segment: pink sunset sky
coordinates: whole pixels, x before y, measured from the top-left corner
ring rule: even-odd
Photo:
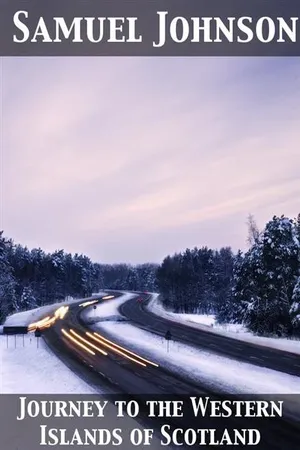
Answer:
[[[83,253],[100,262],[159,262],[168,254],[190,247],[208,246],[214,248],[230,245],[234,250],[246,248],[247,228],[247,215],[252,212],[260,228],[274,215],[296,216],[300,211],[300,59],[283,58],[3,58],[1,62],[2,130],[1,154],[2,158],[1,227],[5,235],[30,248],[40,247],[49,252],[62,248],[69,252]]]

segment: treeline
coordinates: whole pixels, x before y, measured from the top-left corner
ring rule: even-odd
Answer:
[[[30,250],[7,239],[0,232],[0,322],[12,312],[40,306],[62,300],[67,296],[84,297],[100,290],[109,289],[160,292],[162,301],[166,308],[175,312],[186,313],[214,314],[219,322],[243,323],[250,330],[260,334],[294,335],[300,333],[300,213],[297,219],[275,216],[268,222],[263,230],[259,231],[252,216],[248,221],[248,235],[249,249],[244,255],[240,250],[235,254],[229,246],[215,251],[206,247],[189,249],[164,259],[161,265],[151,264],[143,264],[135,266],[124,264],[111,265],[92,262],[86,255],[72,255],[61,250],[51,253],[46,253],[40,249]]]
[[[126,264],[117,264],[113,265],[94,263],[86,256],[77,254],[72,255],[61,250],[51,253],[46,253],[40,249],[30,249],[16,244],[10,239],[6,239],[0,231],[0,322],[12,312],[33,308],[62,300],[67,296],[78,297],[85,297],[102,289],[137,290],[157,291],[156,272],[158,266],[154,264],[144,264],[133,266]]]
[[[185,252],[166,257],[157,271],[157,281],[162,300],[166,308],[177,313],[189,313],[210,314],[215,313],[225,304],[232,285],[232,276],[233,272],[234,256],[230,248],[223,248],[219,251],[215,251],[205,247],[200,249],[196,248],[192,250],[188,249]]]
[[[300,333],[300,213],[297,219],[292,219],[274,216],[272,220],[268,222],[264,230],[260,232],[251,216],[248,221],[249,234],[248,239],[250,246],[249,250],[244,254],[240,251],[235,255],[230,248],[222,248],[219,252],[206,248],[187,250],[182,253],[166,257],[157,272],[157,282],[165,307],[175,312],[190,313],[215,314],[218,322],[242,323],[250,330],[262,335],[291,335]]]

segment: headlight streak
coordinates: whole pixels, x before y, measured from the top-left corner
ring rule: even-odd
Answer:
[[[115,347],[105,342],[92,334],[88,332],[86,332],[87,335],[98,342],[106,347],[110,348],[113,352],[117,353],[130,360],[144,367],[148,367],[143,363],[131,357],[125,353],[119,350]]]
[[[72,336],[63,329],[61,329],[62,333],[68,338],[80,347],[87,351],[89,353],[95,356],[95,353],[87,347]]]
[[[55,311],[54,316],[56,319],[61,318],[59,319],[63,319],[67,313],[69,309],[69,306],[63,306],[59,308]]]
[[[46,329],[44,328],[49,328],[54,322],[55,324],[55,319],[56,321],[55,317],[50,318],[47,322],[46,322],[43,324],[37,327],[41,330]]]
[[[155,367],[159,367],[159,365],[115,343],[96,332],[93,333],[86,331],[86,335],[93,340],[115,353],[120,355],[129,360],[143,367],[147,367],[148,364]],[[107,357],[108,353],[98,346],[83,337],[77,332],[70,328],[68,333],[63,327],[61,331],[64,336],[86,352],[96,357],[96,351]],[[55,311],[53,316],[48,316],[43,319],[33,323],[28,326],[28,332],[33,332],[38,329],[43,330],[50,327],[52,325],[59,319],[63,320],[69,309],[69,306],[61,306]],[[97,300],[87,301],[78,305],[84,307],[99,303],[98,299]],[[99,300],[110,300],[108,299],[116,298],[110,294]]]
[[[77,333],[74,330],[70,329],[70,332],[79,339],[84,342],[88,345],[90,346],[104,355],[107,356],[107,352],[106,352],[82,337]]]
[[[99,302],[97,301],[99,300],[95,300],[91,301],[87,301],[80,304],[79,305],[79,306],[84,307],[92,305]]]
[[[28,331],[35,331],[33,330],[40,326],[41,326],[49,320],[52,318],[49,316],[47,316],[47,317],[37,322],[33,323],[28,326]]]
[[[69,306],[61,306],[55,311],[53,316],[48,316],[45,318],[36,322],[32,323],[28,326],[28,332],[33,332],[37,330],[37,329],[42,330],[43,330],[50,327],[50,326],[54,324],[57,319],[64,319],[64,318],[67,313],[69,309]]]
[[[95,332],[94,331],[94,335],[98,336],[99,338],[108,343],[113,345],[115,347],[128,353],[129,354],[134,356],[147,363],[156,367],[159,367],[159,365],[151,361],[146,359],[131,351],[111,341],[107,339]]]

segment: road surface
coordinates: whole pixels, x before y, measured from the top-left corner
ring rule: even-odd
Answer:
[[[122,315],[128,319],[135,325],[164,337],[168,330],[170,331],[173,339],[187,344],[202,350],[215,353],[221,356],[282,372],[295,376],[300,377],[300,357],[299,355],[246,342],[211,332],[193,328],[183,324],[175,322],[159,316],[151,312],[147,308],[147,304],[151,296],[145,294],[141,294],[142,302],[137,302],[136,299],[132,299],[122,304],[119,309]]]
[[[161,398],[167,394],[172,395],[172,400],[191,395],[197,396],[204,395],[209,395],[211,399],[226,399],[216,393],[208,391],[206,387],[186,380],[158,365],[153,361],[145,360],[141,352],[135,353],[114,341],[102,331],[97,333],[89,329],[81,320],[80,313],[86,307],[94,307],[90,305],[84,306],[88,299],[80,302],[68,305],[68,310],[61,310],[56,319],[51,322],[51,326],[43,331],[44,339],[57,355],[77,374],[101,393],[112,394],[112,393],[127,394],[136,399],[149,395]],[[282,450],[286,448],[293,450],[299,449],[300,431],[299,424],[292,419],[276,418],[260,422],[258,426],[262,435],[262,445],[255,447],[262,450]],[[155,425],[151,419],[151,426],[157,429],[164,423],[170,423],[173,430],[177,425],[181,428],[212,428],[205,418],[197,419],[185,416],[184,419],[154,419]],[[225,427],[230,429],[255,428],[255,423],[249,422],[249,419],[237,419],[229,416],[226,420]],[[141,418],[143,426],[149,426],[149,420],[142,416]],[[124,305],[129,305],[130,311],[136,311],[131,300]],[[110,301],[100,299],[97,301]],[[139,313],[139,317],[144,315]],[[212,448],[217,448],[213,444]]]

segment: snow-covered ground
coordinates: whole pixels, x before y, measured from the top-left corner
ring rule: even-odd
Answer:
[[[86,394],[99,393],[99,389],[95,390],[77,376],[56,357],[47,346],[42,339],[39,339],[39,345],[37,348],[37,341],[33,334],[28,335],[6,336],[0,336],[0,393],[19,393],[26,394],[49,393],[64,394],[79,393]],[[62,305],[77,301],[71,298],[66,301],[53,304],[31,310],[18,313],[10,316],[6,319],[5,324],[10,326],[15,325],[22,326],[26,326],[46,316]],[[105,295],[101,291],[98,295]]]
[[[147,306],[148,310],[157,315],[176,322],[179,322],[196,329],[201,329],[215,333],[225,335],[229,337],[259,345],[274,348],[285,351],[300,354],[300,340],[294,339],[255,336],[241,325],[237,324],[231,324],[219,325],[217,324],[213,315],[183,314],[179,314],[167,311],[166,311],[161,303],[158,299],[158,294],[154,294],[152,299]]]
[[[68,394],[77,393],[88,394],[97,393],[94,389],[78,377],[53,354],[44,342],[43,339],[39,339],[39,345],[37,348],[37,340],[32,333],[24,336],[24,340],[22,335],[14,336],[0,336],[0,393],[17,394]]]

